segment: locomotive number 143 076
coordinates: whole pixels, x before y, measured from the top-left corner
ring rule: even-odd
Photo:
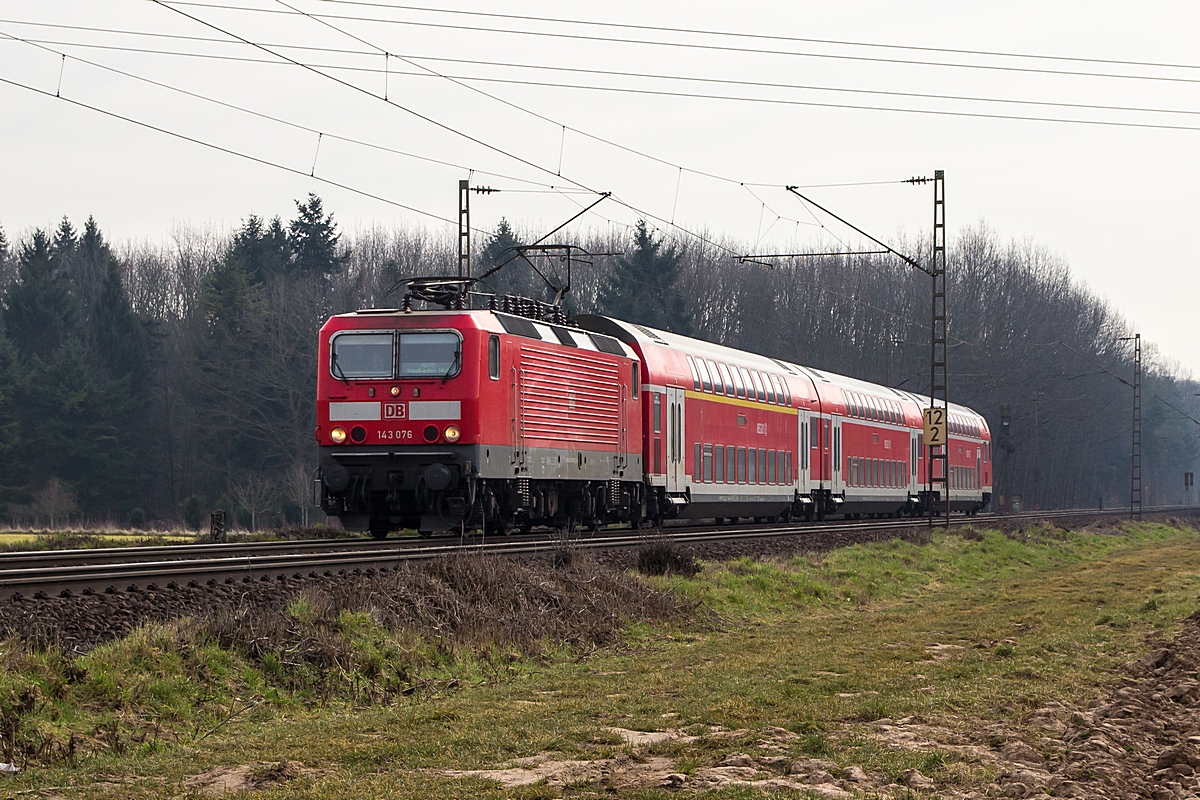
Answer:
[[[402,429],[400,430],[382,430],[378,431],[379,440],[406,440],[414,438],[412,430]]]

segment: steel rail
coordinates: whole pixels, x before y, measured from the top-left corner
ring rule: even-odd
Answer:
[[[403,563],[462,553],[510,556],[545,554],[568,548],[596,550],[638,547],[658,537],[680,544],[698,544],[783,537],[799,534],[876,533],[924,527],[920,520],[904,518],[815,524],[791,523],[739,528],[675,528],[614,531],[577,538],[537,535],[524,539],[508,537],[490,541],[480,539],[433,542],[423,539],[411,541],[338,540],[340,547],[302,548],[297,552],[229,551],[230,545],[196,545],[198,557],[162,559],[163,551],[177,548],[116,548],[107,555],[127,555],[125,551],[143,549],[145,558],[49,565],[35,561],[0,560],[0,598],[149,591],[193,587],[352,574],[387,573]],[[1078,509],[1027,513],[1006,516],[958,517],[951,524],[958,526],[992,522],[999,519],[1035,522],[1060,518],[1105,517],[1120,513]],[[1164,514],[1184,507],[1166,506],[1146,509]],[[254,543],[289,545],[310,543]]]

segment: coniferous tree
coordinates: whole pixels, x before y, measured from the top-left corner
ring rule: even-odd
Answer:
[[[63,249],[52,243],[47,234],[40,229],[35,231],[30,240],[22,245],[18,260],[16,283],[9,285],[5,302],[5,326],[9,337],[18,352],[18,356],[23,362],[35,356],[46,362],[50,360],[68,333],[77,324],[78,316],[75,300],[62,273],[58,268],[58,258],[55,253],[62,253]]]
[[[599,304],[606,314],[632,322],[685,335],[691,332],[692,320],[683,294],[676,285],[680,277],[680,265],[682,254],[673,246],[664,248],[662,239],[655,239],[645,220],[639,220],[634,235],[634,252],[617,260],[616,264],[599,296]]]
[[[289,225],[288,238],[291,248],[295,273],[299,275],[332,275],[340,270],[346,258],[338,253],[339,234],[331,214],[324,216],[321,199],[315,194],[310,193],[306,202],[296,201],[298,215]]]
[[[502,217],[492,238],[480,253],[478,267],[475,271],[475,275],[481,275],[490,270],[505,264],[497,273],[486,279],[489,286],[493,287],[497,294],[511,294],[521,296],[532,296],[536,287],[527,264],[517,254],[513,248],[522,244],[521,240],[514,234],[507,219]]]
[[[89,216],[85,224],[83,233],[79,236],[69,258],[65,259],[63,266],[64,272],[74,294],[78,297],[82,321],[87,323],[95,312],[98,298],[111,266],[117,263],[94,218]]]
[[[223,258],[223,267],[236,268],[252,283],[264,283],[275,277],[286,275],[290,270],[288,247],[281,220],[277,217],[267,224],[255,214],[250,214],[235,234]]]

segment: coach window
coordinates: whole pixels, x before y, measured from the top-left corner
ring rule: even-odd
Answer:
[[[786,378],[780,378],[780,383],[783,390],[786,403],[790,408],[792,404],[792,399]]]
[[[633,399],[637,399],[639,395],[640,374],[639,367],[639,363],[633,362],[631,365],[631,393]]]
[[[714,482],[719,483],[724,483],[724,468],[724,446],[720,445],[715,445],[713,449]]]
[[[776,451],[772,450],[768,450],[766,455],[767,459],[767,484],[775,484],[777,477],[777,470]]]
[[[713,445],[709,444],[704,444],[703,449],[702,463],[703,479],[705,483],[712,483],[714,480],[714,454]]]
[[[737,477],[737,449],[733,446],[726,447],[726,466],[725,479],[727,483],[736,483]]]
[[[361,378],[393,378],[393,354],[394,338],[392,333],[347,333],[334,335],[331,342],[330,372],[336,379],[343,380]]]
[[[723,383],[725,387],[725,394],[728,396],[735,396],[735,385],[725,364],[718,361],[717,366]]]
[[[653,432],[657,434],[662,432],[662,394],[657,392],[652,392],[653,402]]]
[[[713,386],[711,378],[709,374],[704,359],[696,359],[696,363],[700,376],[703,391],[708,392],[712,392]]]
[[[694,446],[693,471],[692,472],[694,482],[702,482],[703,479],[701,470],[702,466],[701,448],[701,444],[697,442]]]
[[[787,483],[792,485],[795,481],[793,475],[793,458],[792,454],[789,450],[786,455],[787,475]]]
[[[742,374],[736,366],[731,366],[730,369],[736,390],[736,397],[744,399],[746,396],[745,386],[742,379]]]
[[[767,395],[767,403],[775,404],[776,400],[776,396],[770,374],[765,372],[761,374]]]
[[[811,439],[810,446],[815,449],[819,447],[819,441],[820,420],[814,420],[810,427],[810,437]]]
[[[744,484],[747,482],[747,456],[745,447],[739,447],[737,450],[737,483]]]
[[[695,391],[699,391],[701,388],[701,380],[692,356],[686,354],[686,359],[691,372]]]
[[[756,389],[757,399],[761,402],[765,402],[766,398],[766,394],[759,375],[758,371],[751,371],[750,374],[755,391]]]
[[[711,376],[715,393],[723,395],[726,393],[724,382],[718,370],[716,362],[707,359],[708,370]]]
[[[776,452],[776,472],[777,482],[780,484],[787,484],[786,474],[785,452],[781,450]]]
[[[488,345],[488,366],[489,378],[493,380],[498,380],[500,372],[500,346],[499,337],[495,335],[490,335]]]
[[[754,484],[758,483],[758,477],[757,467],[758,463],[757,452],[755,448],[748,448],[747,465],[748,469],[746,482],[749,484]]]

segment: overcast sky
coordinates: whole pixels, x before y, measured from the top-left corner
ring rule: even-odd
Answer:
[[[892,181],[945,169],[950,234],[985,221],[1001,238],[1029,241],[1067,259],[1076,278],[1107,298],[1169,357],[1200,376],[1197,256],[1190,240],[1200,218],[1200,54],[1196,53],[1197,3],[1038,2],[974,3],[889,2],[585,3],[459,0],[436,8],[775,36],[771,39],[439,13],[390,1],[285,0],[294,9],[338,18],[220,8],[216,5],[289,12],[281,0],[208,0],[169,7],[152,0],[0,0],[0,33],[43,44],[0,40],[0,77],[41,91],[1,83],[3,167],[0,223],[12,239],[67,215],[78,224],[91,213],[114,241],[166,241],[178,225],[234,226],[248,213],[290,216],[293,199],[318,191],[345,230],[402,224],[446,230],[454,217],[458,179],[505,190],[472,200],[474,227],[490,230],[502,214],[528,230],[549,230],[595,198],[587,190],[613,192],[583,224],[598,228],[652,214],[660,228],[739,240],[761,253],[860,241],[827,219],[828,231],[782,186]],[[804,189],[816,200],[884,239],[927,234],[932,217],[930,188],[891,184]],[[1125,127],[886,111],[883,107],[990,115],[1096,120],[1167,127]],[[254,162],[65,102],[54,94],[296,171]],[[532,85],[528,82],[785,100],[773,103]],[[1093,59],[1012,58],[864,44]],[[180,89],[293,123],[283,124],[181,93]],[[84,63],[80,58],[166,85],[159,86]],[[280,55],[315,66],[342,83],[280,59]],[[218,55],[221,59],[132,51],[139,49]],[[230,39],[230,34],[267,46],[273,53]],[[1055,103],[1158,110],[1066,107]]]

